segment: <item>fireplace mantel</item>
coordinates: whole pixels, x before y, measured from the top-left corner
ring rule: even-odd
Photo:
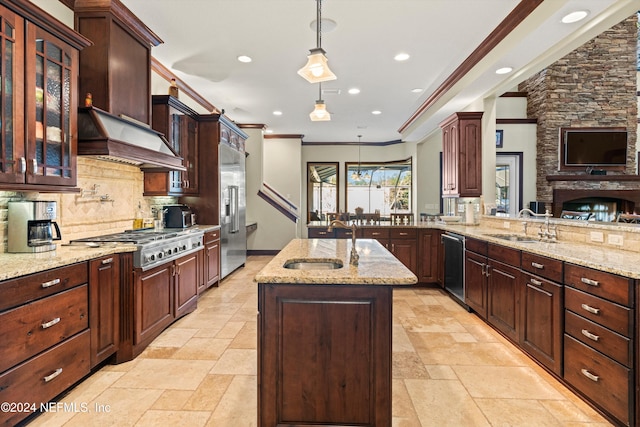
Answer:
[[[620,174],[616,175],[584,175],[565,174],[561,175],[547,175],[546,180],[550,182],[559,181],[636,181],[640,182],[640,175],[624,175]]]

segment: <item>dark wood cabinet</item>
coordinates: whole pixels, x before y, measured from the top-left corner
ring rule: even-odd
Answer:
[[[417,254],[419,255],[418,276],[419,282],[426,283],[434,283],[438,282],[438,276],[440,267],[439,262],[439,255],[441,231],[436,229],[423,229],[418,231],[418,247]]]
[[[417,256],[418,245],[417,238],[417,232],[415,228],[400,228],[392,227],[389,231],[389,249],[392,254],[417,276],[418,275]]]
[[[487,243],[476,239],[468,238],[465,241],[465,303],[483,319],[487,320],[488,293],[487,274]]]
[[[202,268],[199,262],[199,258],[200,252],[196,252],[185,256],[175,261],[175,272],[174,281],[175,291],[174,295],[175,305],[174,311],[176,319],[186,314],[196,309],[198,289],[202,276],[201,274]]]
[[[120,271],[119,254],[112,255],[89,261],[89,290],[91,341],[91,366],[94,367],[117,352],[119,345],[120,307]]]
[[[563,379],[623,425],[635,425],[637,391],[634,387],[637,365],[634,365],[636,332],[634,304],[635,280],[586,267],[565,263],[564,274],[565,296],[564,365]]]
[[[39,411],[40,404],[48,402],[88,374],[90,370],[90,340],[88,266],[85,262],[0,282],[0,335],[3,340],[0,361],[0,401],[27,404],[25,411],[14,412],[0,411],[0,425],[15,425],[33,412],[32,407]]]
[[[563,316],[564,312],[563,289],[562,285],[525,271],[522,275],[523,279],[521,301],[521,324],[519,342],[520,346],[535,359],[557,375],[562,375],[563,349],[562,339],[563,333]],[[524,264],[524,254],[523,252],[523,266]]]
[[[342,425],[391,426],[391,319],[392,288],[384,286],[348,285],[299,285],[258,283],[258,425],[263,427],[281,425],[331,426]]]
[[[134,357],[167,327],[174,321],[174,294],[173,277],[175,268],[173,263],[167,263],[144,272],[136,272],[134,296],[134,326],[133,345],[138,349],[134,353]]]
[[[440,124],[443,136],[443,160],[442,171],[443,183],[442,194],[446,197],[480,197],[482,193],[482,141],[481,124],[482,112],[459,112],[453,114]]]
[[[514,342],[518,342],[519,338],[520,315],[519,311],[520,303],[520,269],[516,267],[489,258],[487,265],[488,287],[487,321],[491,324]]]
[[[220,230],[212,230],[214,231],[209,231],[204,234],[203,275],[202,285],[199,287],[198,292],[199,293],[212,286],[217,286],[220,278]]]
[[[3,107],[0,116],[3,131],[0,137],[0,188],[10,190],[25,190],[68,191],[76,185],[78,72],[78,51],[89,45],[89,41],[29,2],[18,0],[0,7],[0,14],[3,24],[0,34],[4,58],[0,70],[3,80]]]
[[[199,190],[198,186],[199,180],[198,151],[198,130],[197,113],[172,96],[166,95],[152,95],[152,125],[153,129],[164,134],[166,138],[176,153],[183,158],[183,164],[187,171],[166,171],[154,169],[144,169],[144,195],[154,196],[159,195],[197,195]]]

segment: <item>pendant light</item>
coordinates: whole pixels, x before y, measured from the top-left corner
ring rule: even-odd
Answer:
[[[321,83],[318,83],[319,89],[319,93],[318,100],[316,100],[314,109],[309,115],[311,121],[330,121],[331,119],[330,113],[326,110],[326,106],[322,98],[322,94]]]
[[[298,74],[311,83],[317,83],[325,81],[335,80],[337,77],[328,67],[328,61],[325,55],[326,53],[321,46],[321,0],[316,0],[317,4],[316,33],[317,47],[310,50],[307,64],[298,71]]]
[[[355,181],[359,181],[363,178],[361,176],[360,165],[361,167],[360,156],[361,146],[360,139],[362,135],[358,135],[358,167],[357,172],[353,172],[351,178]]]

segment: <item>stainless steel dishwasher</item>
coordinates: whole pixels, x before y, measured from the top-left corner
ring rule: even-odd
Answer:
[[[446,290],[464,307],[469,310],[468,306],[465,303],[465,283],[464,264],[465,236],[449,232],[442,233],[442,241],[444,248],[444,285]]]

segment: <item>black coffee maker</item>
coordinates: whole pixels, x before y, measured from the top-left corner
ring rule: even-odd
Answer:
[[[61,240],[61,234],[57,223],[54,221],[57,216],[57,203],[54,201],[17,201],[19,202],[8,202],[8,252],[13,253],[28,253],[43,252],[55,250],[57,246],[54,241]]]

